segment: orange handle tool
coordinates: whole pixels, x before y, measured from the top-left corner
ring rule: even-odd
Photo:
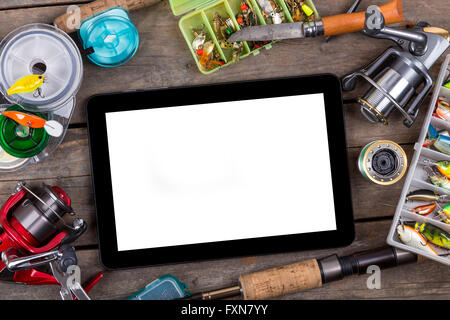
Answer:
[[[353,13],[336,15],[322,18],[322,21],[324,29],[324,35],[329,36],[360,31],[364,29],[365,21],[365,12],[360,12],[356,13]],[[400,22],[404,20],[404,16],[403,11],[401,0],[393,0],[379,7],[384,17],[386,24],[390,24]]]

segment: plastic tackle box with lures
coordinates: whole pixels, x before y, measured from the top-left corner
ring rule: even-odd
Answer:
[[[259,53],[262,48],[270,49],[275,41],[258,44],[247,42],[243,42],[238,57],[233,57],[233,48],[222,48],[214,30],[214,19],[217,13],[225,20],[230,18],[231,28],[234,32],[241,29],[236,17],[242,13],[242,6],[243,4],[255,14],[256,25],[265,25],[271,22],[259,5],[257,0],[211,0],[213,1],[169,0],[173,13],[177,16],[187,13],[179,21],[179,26],[182,33],[193,56],[200,71],[205,74],[209,74],[218,70],[252,54],[255,55]],[[215,55],[214,62],[209,68],[205,68],[201,60],[203,54],[208,54],[205,47],[201,51],[194,49],[193,43],[196,38],[195,31],[199,34],[203,31],[205,36],[204,43],[211,41],[214,46],[209,46],[208,48],[212,47]],[[288,7],[292,1],[286,0],[271,0],[280,11],[282,17],[284,16],[283,22],[294,22],[294,19],[290,13]],[[304,3],[311,11],[308,16],[302,12],[303,18],[314,19],[320,19],[319,13],[311,0],[305,0]]]
[[[388,236],[387,243],[395,247],[410,251],[450,266],[450,205],[450,179],[446,176],[450,176],[450,140],[449,136],[450,128],[450,89],[443,85],[448,79],[450,71],[450,55],[447,55],[435,84],[431,100],[418,142],[414,146],[415,151]]]

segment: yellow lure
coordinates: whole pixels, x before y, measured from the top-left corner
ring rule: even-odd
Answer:
[[[42,75],[28,75],[30,76],[25,76],[21,78],[16,82],[7,90],[7,94],[10,95],[21,93],[24,93],[33,92],[39,88],[44,82],[45,77]]]
[[[308,17],[312,15],[314,12],[308,5],[304,4],[302,4],[301,7],[304,12]]]

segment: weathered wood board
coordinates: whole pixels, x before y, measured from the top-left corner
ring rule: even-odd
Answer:
[[[246,58],[209,76],[202,75],[197,68],[178,27],[178,18],[172,14],[168,1],[163,1],[158,5],[132,13],[132,18],[140,33],[140,47],[135,57],[125,65],[115,68],[99,68],[84,58],[84,80],[77,97],[77,107],[72,120],[72,124],[62,145],[46,161],[16,173],[1,174],[0,179],[0,201],[6,200],[18,180],[26,180],[31,185],[44,182],[58,185],[67,191],[73,200],[73,208],[89,225],[88,231],[76,242],[83,280],[102,270],[98,260],[96,224],[91,181],[85,110],[86,101],[91,95],[112,92],[234,81],[330,72],[340,77],[370,62],[391,44],[388,40],[373,40],[358,33],[339,36],[326,44],[322,38],[283,41],[273,45],[272,49],[262,51],[259,55]],[[213,289],[234,284],[239,274],[314,257],[320,257],[336,252],[340,254],[376,247],[384,244],[403,182],[387,187],[378,186],[367,181],[357,172],[356,161],[362,146],[375,139],[388,139],[402,144],[410,160],[413,153],[413,145],[417,140],[429,101],[425,101],[416,124],[410,129],[403,126],[400,115],[392,114],[389,125],[369,124],[361,115],[356,104],[345,105],[345,116],[354,212],[357,234],[356,240],[350,247],[333,250],[307,251],[246,258],[237,258],[108,272],[90,294],[93,299],[123,299],[163,274],[172,273],[187,283],[193,291]],[[353,277],[308,292],[289,295],[282,299],[398,299],[402,298],[421,299],[447,299],[450,286],[448,268],[435,262],[428,261],[418,265],[411,265],[382,272],[382,289],[369,291],[366,286],[367,276]],[[55,17],[65,12],[68,4],[82,4],[88,0],[3,0],[0,4],[0,39],[15,27],[34,22],[51,23]],[[450,30],[448,17],[450,1],[434,1],[404,0],[405,18],[414,22],[425,21]],[[0,299],[58,299],[58,288],[50,286],[23,286],[0,282]],[[341,13],[351,5],[352,0],[314,0],[322,16]],[[382,4],[387,0],[363,0],[360,6],[361,10],[371,4]],[[361,86],[355,92],[343,94],[348,99],[364,92],[365,87]],[[304,143],[313,143],[314,133],[304,138]],[[435,77],[439,69],[438,63],[432,70]],[[316,210],[315,214],[320,213],[320,203]],[[72,36],[79,45],[77,35]]]

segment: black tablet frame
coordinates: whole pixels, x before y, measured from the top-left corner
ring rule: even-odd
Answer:
[[[106,269],[126,268],[201,260],[206,260],[237,256],[244,256],[346,246],[354,240],[354,227],[343,111],[341,87],[339,79],[330,73],[316,75],[196,86],[155,89],[151,90],[99,95],[91,97],[87,103],[88,129],[92,177],[96,211],[98,236],[101,262]],[[318,232],[245,239],[124,251],[118,251],[116,233],[105,113],[141,109],[168,107],[239,100],[258,99],[307,94],[323,93],[324,95],[334,198],[337,230]],[[314,142],[314,131],[311,136],[299,138],[299,146]],[[308,213],[320,216],[320,202],[316,212]],[[136,198],[129,201],[141,201]]]

